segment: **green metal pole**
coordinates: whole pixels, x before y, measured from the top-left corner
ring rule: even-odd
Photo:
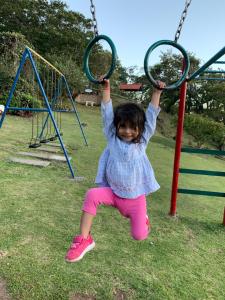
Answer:
[[[190,76],[188,80],[189,81],[195,78],[202,73],[203,73],[203,71],[207,69],[210,65],[216,62],[219,58],[225,54],[225,47],[224,47],[207,62],[195,72],[192,74]]]

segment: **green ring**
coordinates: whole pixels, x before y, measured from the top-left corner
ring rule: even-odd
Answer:
[[[153,84],[153,86],[157,88],[158,87],[157,83],[153,77],[152,76],[148,67],[149,56],[155,48],[161,45],[170,45],[178,49],[182,54],[184,59],[185,67],[185,68],[181,77],[177,82],[169,86],[167,86],[162,90],[170,90],[178,88],[185,80],[188,74],[190,66],[189,56],[188,55],[182,46],[178,44],[173,41],[169,40],[161,40],[157,42],[156,42],[150,46],[146,53],[144,60],[144,68],[147,79]]]
[[[109,37],[105,35],[98,35],[93,39],[91,40],[86,49],[84,55],[84,60],[83,58],[84,66],[84,71],[88,79],[92,82],[98,84],[102,83],[102,81],[100,81],[93,77],[93,75],[90,70],[89,65],[89,56],[92,48],[99,40],[103,40],[107,41],[111,49],[112,53],[112,60],[110,68],[106,75],[105,75],[103,79],[109,79],[111,76],[116,66],[116,57],[117,57],[115,45]]]

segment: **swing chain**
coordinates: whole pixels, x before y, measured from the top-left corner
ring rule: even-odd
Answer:
[[[90,0],[91,4],[90,9],[92,16],[92,22],[94,30],[95,37],[98,36],[97,20],[95,14],[95,7],[93,3],[93,0]]]
[[[192,0],[186,0],[185,5],[184,11],[182,13],[179,25],[178,24],[178,28],[176,32],[174,42],[177,43],[178,39],[179,39],[183,24],[184,24],[185,19],[187,15],[187,11],[189,6],[190,6]]]

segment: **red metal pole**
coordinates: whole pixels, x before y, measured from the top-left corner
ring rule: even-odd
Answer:
[[[178,122],[177,126],[176,143],[174,161],[173,178],[172,185],[171,200],[170,213],[168,213],[172,216],[176,216],[176,208],[177,194],[178,184],[179,170],[181,151],[182,142],[183,130],[184,116],[185,110],[186,94],[187,86],[187,82],[185,81],[182,85],[181,87],[180,94],[179,108],[178,115]]]

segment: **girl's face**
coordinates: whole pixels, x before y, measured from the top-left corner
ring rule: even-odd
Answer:
[[[127,142],[131,142],[137,138],[139,134],[139,132],[138,128],[133,128],[129,126],[131,125],[124,123],[126,124],[123,124],[119,125],[118,130],[117,132],[119,137],[124,141]]]

